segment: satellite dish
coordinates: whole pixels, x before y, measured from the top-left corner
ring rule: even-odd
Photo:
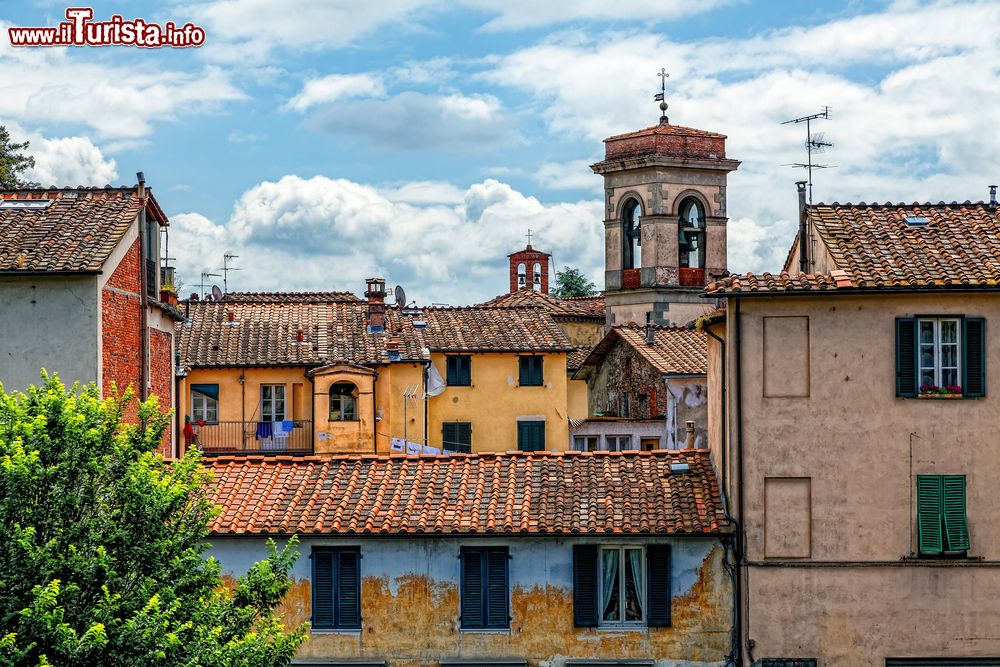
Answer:
[[[222,300],[223,296],[223,291],[216,285],[212,285],[212,291],[213,299],[217,301]]]
[[[406,303],[406,295],[404,290],[401,285],[397,285],[394,290],[395,300],[395,305],[401,308],[405,307]]]

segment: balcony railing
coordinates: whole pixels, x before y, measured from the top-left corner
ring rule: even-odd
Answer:
[[[705,285],[705,268],[695,268],[681,267],[678,274],[680,286],[696,286],[700,287]]]
[[[206,456],[220,455],[279,454],[307,455],[313,453],[312,428],[312,420],[296,420],[281,422],[259,421],[255,422],[227,421],[208,423],[198,427],[194,442],[185,444],[199,447]]]

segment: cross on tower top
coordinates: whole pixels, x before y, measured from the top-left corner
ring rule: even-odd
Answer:
[[[526,235],[527,239],[527,246],[530,247],[531,245],[531,232],[530,228],[529,228]]]
[[[666,113],[668,106],[665,100],[665,82],[669,75],[662,66],[660,72],[656,74],[661,80],[661,92],[654,96],[654,101],[658,101],[661,112],[660,123],[665,125],[669,122]]]

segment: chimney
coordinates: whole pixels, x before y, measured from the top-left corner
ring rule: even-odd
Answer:
[[[800,273],[805,274],[809,272],[807,225],[806,192],[806,181],[798,181],[796,184],[798,192],[799,224],[799,265]]]
[[[303,331],[301,327],[298,327],[296,333],[296,342],[298,343],[302,343],[304,339],[304,336]]]
[[[231,323],[235,321],[235,315],[233,311],[231,310],[227,310],[227,321]]]
[[[695,422],[690,420],[685,422],[686,435],[685,448],[688,449],[695,449]]]
[[[397,336],[390,336],[386,338],[385,349],[386,355],[390,361],[399,361],[401,357],[400,350],[400,342]]]
[[[653,325],[647,323],[645,326],[645,343],[647,346],[651,346],[654,344],[654,340],[655,330]]]
[[[996,199],[998,185],[990,185],[989,188],[990,193],[989,210],[992,211],[997,211],[997,197]]]
[[[145,198],[146,194],[145,181],[144,172],[140,171],[136,173],[137,183],[137,187],[138,197],[141,199]]]
[[[368,325],[367,329],[368,333],[380,333],[385,331],[385,313],[386,307],[384,301],[386,295],[385,288],[385,280],[380,278],[371,278],[366,280],[367,288],[365,294],[368,304]]]

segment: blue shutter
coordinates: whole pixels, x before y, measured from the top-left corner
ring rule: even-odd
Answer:
[[[594,627],[598,625],[597,583],[598,579],[598,545],[573,545],[573,584],[574,626],[579,627]]]
[[[312,551],[312,567],[313,571],[312,584],[312,627],[321,629],[334,627],[335,620],[334,613],[334,553],[331,549],[314,547]]]
[[[462,628],[476,629],[484,627],[484,585],[483,550],[479,548],[462,547],[461,552],[461,563],[460,620]]]
[[[986,393],[986,343],[985,320],[981,318],[965,318],[963,325],[964,340],[963,345],[963,392],[966,397],[983,397]]]
[[[670,570],[670,556],[669,545],[648,545],[646,551],[647,555],[648,601],[647,619],[649,627],[667,627],[671,625],[671,593]]]
[[[357,548],[339,549],[338,555],[339,559],[337,573],[337,623],[336,627],[348,629],[361,629],[360,590],[360,554]]]
[[[917,349],[917,337],[916,333],[917,325],[915,318],[896,318],[896,397],[916,397],[918,392]]]
[[[508,592],[508,564],[509,560],[507,547],[491,547],[486,550],[487,587],[486,624],[488,628],[505,628],[509,627]]]

